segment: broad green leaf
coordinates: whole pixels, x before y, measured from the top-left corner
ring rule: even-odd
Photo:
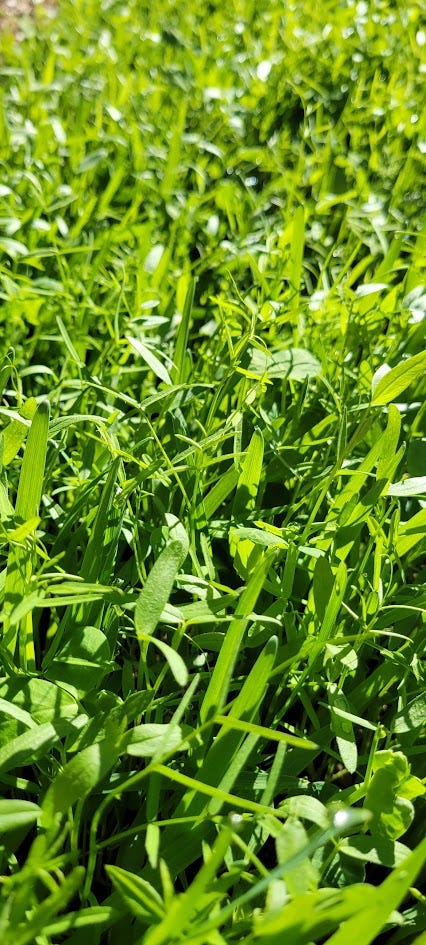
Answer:
[[[244,540],[248,539],[254,544],[258,544],[266,548],[277,547],[286,549],[288,547],[288,543],[280,536],[274,534],[263,529],[251,527],[240,527],[231,528],[230,533],[236,539]]]
[[[422,351],[414,356],[402,361],[379,379],[373,390],[371,405],[376,406],[388,404],[406,390],[406,388],[420,380],[424,376],[426,369],[426,351]]]
[[[61,688],[52,682],[36,677],[15,676],[9,679],[0,679],[0,698],[7,700],[19,709],[25,710],[36,723],[54,722],[60,719],[72,719],[78,714],[78,705],[75,699]]]
[[[42,804],[42,812],[41,823],[48,828],[54,824],[56,815],[64,813],[78,801],[84,799],[108,773],[115,764],[119,754],[119,735],[118,730],[113,728],[109,738],[89,746],[81,751],[71,759],[54,779],[47,791]]]
[[[366,904],[365,908],[361,908],[358,913],[347,920],[341,927],[328,941],[327,945],[345,945],[349,942],[355,942],[359,945],[371,945],[379,933],[383,929],[391,914],[402,902],[410,886],[412,886],[418,874],[426,860],[426,838],[419,845],[391,874],[381,885],[374,890],[374,901]]]
[[[399,784],[410,774],[410,767],[406,756],[400,751],[394,751],[390,749],[384,749],[386,750],[376,751],[373,761],[373,772],[385,769],[392,774],[392,783]]]
[[[329,827],[329,814],[325,806],[317,798],[301,794],[301,795],[292,797],[284,801],[280,805],[280,810],[287,813],[290,816],[301,819],[305,819],[321,828],[325,830]]]
[[[14,420],[3,430],[4,443],[3,462],[4,466],[9,465],[11,461],[15,458],[25,440],[27,433],[29,424],[24,421]]]
[[[233,565],[236,572],[244,581],[247,581],[251,573],[257,568],[262,556],[262,549],[260,544],[249,539],[245,539],[240,537],[237,530],[231,528],[229,535],[230,552],[233,559]]]
[[[0,799],[0,834],[20,828],[24,826],[29,826],[36,821],[41,811],[40,807],[36,804],[27,800],[13,799],[8,800]]]
[[[271,353],[265,353],[253,348],[251,360],[247,367],[249,371],[260,376],[266,374],[270,380],[281,379],[285,378],[302,381],[309,377],[317,377],[321,372],[321,366],[317,358],[308,351],[298,348],[290,348],[286,350],[282,349]]]
[[[384,838],[365,836],[353,836],[346,840],[342,841],[339,845],[340,852],[349,857],[367,862],[392,868],[401,864],[407,857],[410,853],[410,848],[397,841],[393,841],[388,838]]]
[[[174,751],[181,745],[183,737],[182,729],[178,725],[149,723],[136,726],[129,731],[124,738],[123,743],[126,747],[127,754],[138,757],[157,757],[170,751]],[[181,749],[185,750],[187,746],[183,745]]]
[[[308,838],[305,830],[300,820],[295,816],[290,814],[282,826],[275,841],[278,864],[288,862],[294,855],[306,847]],[[317,888],[319,877],[309,858],[306,858],[294,868],[282,874],[285,883],[290,896],[297,896]]]
[[[29,712],[25,711],[15,704],[0,697],[0,715],[4,714],[11,717],[22,724],[27,728],[36,727],[37,723],[33,719]]]
[[[84,697],[91,690],[98,687],[109,669],[110,649],[104,633],[95,627],[76,628],[74,637],[70,637],[58,652],[46,671],[46,676],[80,698]]]
[[[173,539],[163,550],[151,569],[137,602],[135,610],[135,626],[137,635],[142,634],[146,636],[153,634],[160,619],[164,608],[169,599],[177,575],[188,553],[188,541]]]
[[[36,760],[47,755],[52,747],[59,744],[61,739],[71,728],[71,723],[65,720],[61,720],[55,723],[48,722],[29,729],[19,736],[0,747],[0,773],[31,764]]]
[[[373,837],[376,833],[381,837],[385,836],[394,841],[404,834],[411,824],[414,817],[414,808],[410,799],[422,793],[423,785],[419,781],[419,790],[415,789],[417,779],[412,779],[408,762],[403,752],[388,750],[376,752],[373,761],[373,776],[369,784],[365,800],[365,807],[375,815],[371,827]]]
[[[399,734],[406,732],[415,731],[423,726],[426,720],[426,693],[421,692],[409,701],[405,707],[394,717],[393,724],[394,731]]]

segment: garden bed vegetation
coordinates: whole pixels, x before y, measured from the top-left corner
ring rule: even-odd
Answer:
[[[187,3],[182,0],[62,0],[56,14],[37,5],[16,36],[4,29],[0,38],[0,313],[1,538],[0,751],[1,945],[233,945],[426,945],[426,909],[422,886],[425,802],[424,578],[426,453],[424,344],[426,231],[424,194],[426,37],[420,0],[351,0]]]

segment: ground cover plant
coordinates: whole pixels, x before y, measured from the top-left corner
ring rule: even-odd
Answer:
[[[0,260],[0,523],[1,551],[0,736],[0,940],[3,945],[163,945],[167,943],[277,945],[426,943],[424,738],[425,364],[424,340],[426,227],[423,185],[426,121],[423,97],[426,39],[421,2],[239,2],[195,4],[138,0],[62,0],[56,14],[37,6],[34,19],[21,23],[19,43],[5,30],[0,37],[1,105]]]

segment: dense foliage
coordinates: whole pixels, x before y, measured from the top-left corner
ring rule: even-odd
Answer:
[[[426,453],[424,340],[426,228],[424,193],[426,36],[420,0],[218,2],[188,4],[182,0],[62,0],[57,15],[38,6],[19,42],[4,31],[0,38],[0,321],[0,504],[2,635],[0,646],[0,938],[2,945],[173,945],[281,945],[426,944],[426,910],[421,888],[425,803],[424,586]]]

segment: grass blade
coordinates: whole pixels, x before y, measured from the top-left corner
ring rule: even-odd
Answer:
[[[261,592],[273,559],[275,558],[274,552],[269,552],[264,555],[263,559],[245,587],[235,610],[234,618],[231,623],[226,635],[201,707],[201,722],[206,721],[220,711],[227,699],[232,673],[250,616]]]
[[[25,614],[19,624],[12,623],[10,619],[13,610],[25,596],[33,568],[33,543],[30,539],[23,545],[12,545],[8,554],[5,591],[4,645],[23,670],[35,670],[35,652],[33,636],[32,611]],[[31,424],[24,454],[16,499],[15,512],[17,519],[27,522],[38,515],[42,492],[47,448],[50,406],[48,401],[44,400],[38,405]]]

